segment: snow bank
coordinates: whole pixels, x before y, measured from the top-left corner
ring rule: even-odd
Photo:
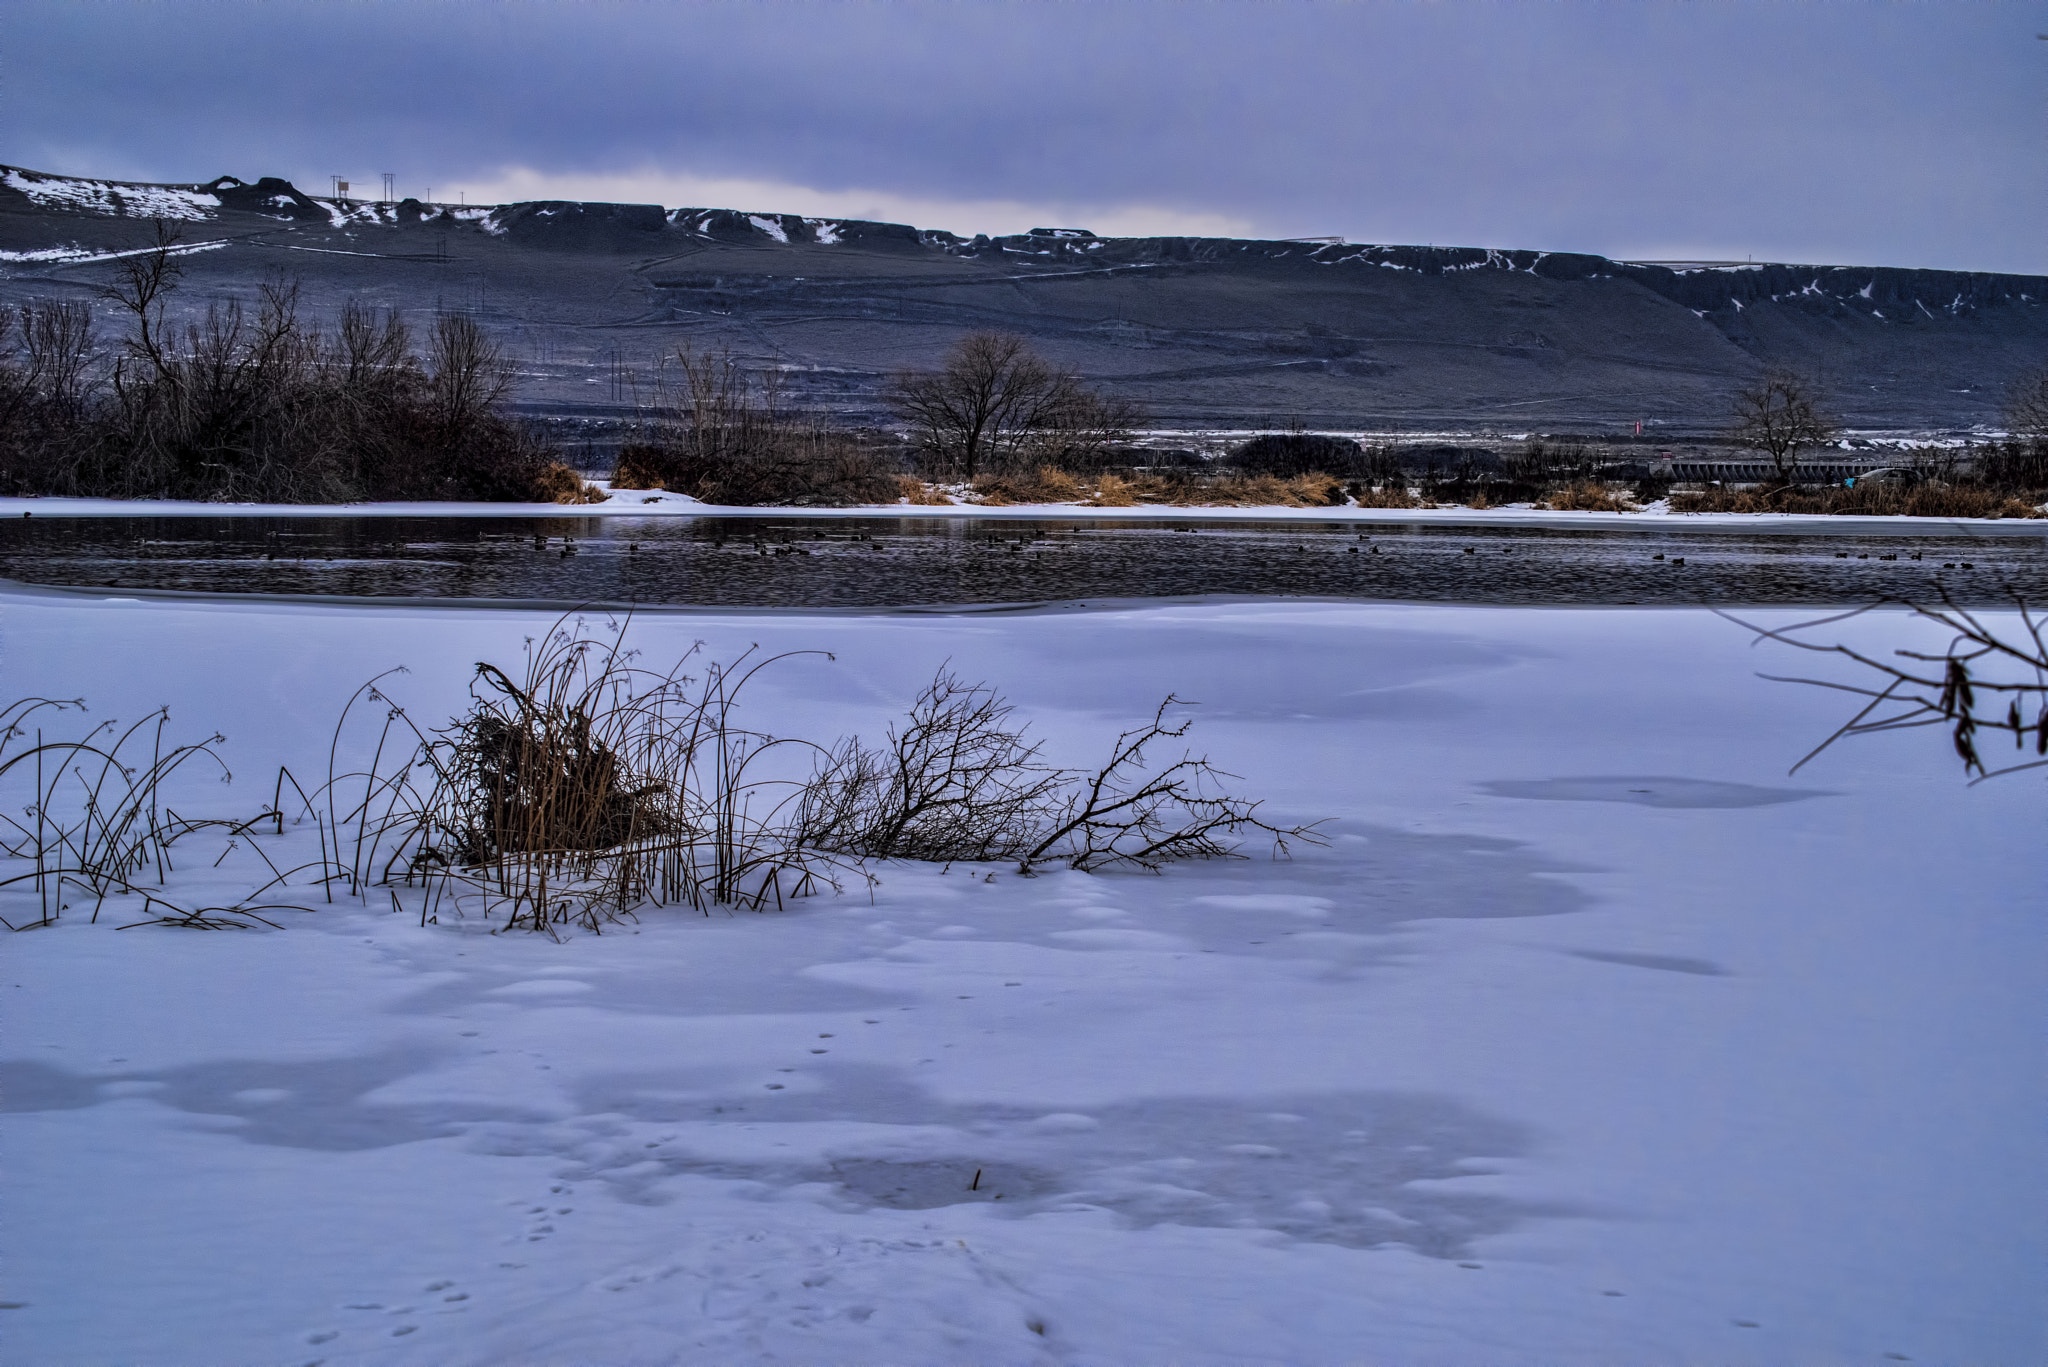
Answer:
[[[826,648],[761,677],[758,718],[791,735],[878,729],[940,665],[1001,684],[1063,762],[1086,758],[1169,690],[1199,699],[1198,744],[1287,820],[1332,816],[1330,849],[1132,877],[886,866],[879,889],[736,918],[650,914],[638,927],[561,944],[320,903],[281,932],[200,935],[63,922],[2,940],[9,1357],[25,1362],[731,1362],[1622,1363],[2035,1362],[2048,1353],[2038,1294],[2047,972],[2038,914],[2039,783],[1963,784],[1937,736],[1897,734],[1838,750],[1792,781],[1784,768],[1842,717],[1836,697],[1755,678],[1788,662],[1710,613],[1271,604],[1004,616],[643,615],[631,628],[646,654]],[[0,664],[9,693],[87,694],[102,718],[168,703],[180,728],[225,728],[238,783],[180,796],[180,811],[254,808],[278,762],[319,767],[331,718],[363,677],[403,662],[393,694],[425,723],[458,707],[474,660],[508,662],[548,620],[522,611],[185,603],[9,591],[0,600]],[[1879,614],[1843,626],[1870,646],[1906,640],[1907,619]]]

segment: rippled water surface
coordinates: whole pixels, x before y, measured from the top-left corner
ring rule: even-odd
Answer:
[[[2048,596],[2048,528],[2023,523],[1981,534],[1844,536],[1639,524],[1616,530],[1293,522],[1211,524],[893,517],[849,519],[560,517],[556,518],[27,518],[0,522],[0,576],[41,584],[206,592],[656,603],[736,607],[866,608],[1202,595],[1299,596],[1508,604],[1839,604],[1888,596],[1930,599],[1943,589],[1963,604]]]

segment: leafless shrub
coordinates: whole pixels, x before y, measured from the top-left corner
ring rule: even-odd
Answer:
[[[1795,771],[1845,737],[1933,726],[1946,727],[1965,771],[1983,779],[2048,765],[2048,633],[2048,623],[2034,614],[2023,600],[2015,599],[2022,626],[2018,635],[2005,635],[1944,595],[1938,607],[1908,603],[1916,617],[1950,632],[1949,644],[1940,653],[1900,649],[1887,658],[1814,638],[1814,634],[1889,604],[1885,603],[1773,630],[1734,619],[1763,639],[1851,661],[1873,677],[1869,683],[1771,675],[1765,678],[1837,690],[1866,701],[1853,716],[1792,767]],[[2011,736],[2017,760],[1992,767],[1980,746],[1985,736]]]
[[[665,489],[726,506],[842,505],[893,500],[898,469],[894,454],[875,442],[788,407],[781,372],[772,368],[750,369],[729,354],[697,351],[685,346],[666,362],[656,378],[654,400],[643,413],[634,439],[622,448],[612,482],[615,488]]]
[[[512,374],[487,334],[471,318],[443,315],[430,329],[424,359],[414,354],[412,335],[398,316],[349,304],[330,333],[302,315],[296,284],[282,278],[264,285],[252,309],[235,300],[216,300],[181,325],[169,310],[183,277],[176,229],[160,223],[154,248],[124,259],[100,295],[129,324],[108,368],[97,367],[89,310],[78,304],[29,305],[0,336],[0,488],[16,493],[338,503],[365,498],[470,498],[528,500],[553,451],[533,430],[515,425],[501,412]]]
[[[1507,482],[1539,492],[1564,484],[1590,479],[1594,476],[1596,465],[1592,449],[1581,440],[1537,437],[1530,440],[1502,461],[1502,475]]]
[[[903,723],[890,725],[884,746],[872,748],[855,736],[833,750],[810,785],[802,827],[808,842],[864,857],[952,860],[1008,859],[1024,855],[1038,839],[1048,811],[1059,801],[1064,775],[1039,761],[1039,747],[1009,722],[1013,709],[985,684],[967,684],[943,668],[918,696]]]
[[[1020,857],[1020,867],[1027,873],[1034,863],[1061,860],[1082,871],[1127,864],[1156,872],[1167,861],[1236,856],[1230,838],[1248,830],[1272,835],[1277,853],[1286,853],[1288,840],[1323,843],[1314,825],[1276,828],[1256,816],[1261,802],[1229,794],[1223,781],[1237,777],[1211,765],[1207,759],[1187,754],[1160,768],[1147,767],[1146,747],[1185,737],[1193,720],[1167,725],[1166,713],[1181,701],[1170,694],[1159,706],[1150,724],[1121,733],[1105,766],[1080,777],[1034,845]]]
[[[2004,407],[2005,419],[2013,437],[2035,443],[2048,442],[2048,365],[2043,365],[2016,380],[2008,390]]]
[[[1260,803],[1230,794],[1224,781],[1235,777],[1188,753],[1157,769],[1148,765],[1146,749],[1185,737],[1193,720],[1168,724],[1165,714],[1181,701],[1169,695],[1149,724],[1120,734],[1107,763],[1093,772],[1056,769],[1041,763],[1039,746],[1009,722],[1012,710],[989,685],[967,685],[943,668],[916,699],[904,724],[890,727],[886,746],[871,748],[856,738],[842,743],[815,774],[806,797],[804,827],[807,840],[864,857],[972,861],[1015,858],[1025,873],[1038,864],[1059,861],[1087,871],[1123,864],[1153,870],[1175,860],[1233,856],[1233,837],[1248,831],[1269,833],[1283,852],[1290,839],[1321,843],[1314,826],[1274,827],[1256,816]]]
[[[1355,440],[1296,430],[1262,434],[1239,445],[1225,458],[1229,464],[1248,475],[1270,475],[1285,479],[1313,473],[1333,473],[1339,477],[1361,473],[1366,461],[1365,452]]]

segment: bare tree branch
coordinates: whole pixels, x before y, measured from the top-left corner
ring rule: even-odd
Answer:
[[[1876,677],[1868,684],[1768,675],[1764,678],[1828,688],[1866,699],[1866,705],[1794,766],[1794,772],[1843,738],[1927,726],[1946,726],[1963,769],[1980,780],[2048,764],[2039,758],[1997,768],[1989,767],[1979,737],[2009,734],[2017,751],[2048,757],[2048,619],[2039,618],[2022,598],[2013,599],[2021,620],[2021,635],[2005,636],[1942,591],[1940,607],[1906,603],[1915,616],[1950,632],[1948,646],[1939,653],[1899,648],[1887,658],[1870,655],[1842,643],[1813,640],[1812,633],[1893,603],[1883,603],[1773,630],[1722,613],[1763,640],[1845,659]]]

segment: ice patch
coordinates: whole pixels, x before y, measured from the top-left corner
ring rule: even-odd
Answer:
[[[749,215],[749,221],[757,229],[778,242],[786,245],[788,241],[787,233],[778,219],[759,215]]]
[[[1765,787],[1745,784],[1664,776],[1621,776],[1613,777],[1575,777],[1544,780],[1491,780],[1476,785],[1493,796],[1542,800],[1613,802],[1663,808],[1742,808],[1783,804],[1834,794],[1828,790]]]
[[[551,978],[520,981],[490,990],[487,995],[528,999],[550,997],[577,996],[594,990],[590,983],[568,979]]]
[[[1137,949],[1150,950],[1187,948],[1187,942],[1176,936],[1155,932],[1132,929],[1113,929],[1104,928],[1052,932],[1047,938],[1067,945],[1093,949]]]
[[[1709,961],[1695,958],[1590,950],[1568,950],[1572,956],[1597,962],[1702,976],[1726,976],[1728,971]]]
[[[1281,913],[1309,919],[1327,919],[1333,904],[1329,899],[1311,896],[1284,894],[1247,894],[1243,895],[1210,895],[1193,899],[1203,905],[1232,910]]]

